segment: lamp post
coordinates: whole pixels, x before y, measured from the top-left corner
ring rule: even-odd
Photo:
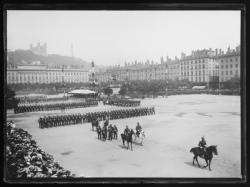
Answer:
[[[63,96],[63,109],[62,107],[63,111],[64,112],[65,112],[64,108],[65,110],[65,89],[64,76],[64,65],[62,65],[62,84],[64,93]]]

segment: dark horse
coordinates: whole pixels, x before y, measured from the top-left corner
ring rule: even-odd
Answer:
[[[94,127],[96,127],[96,131],[99,124],[99,121],[97,120],[93,120],[92,123],[92,129],[94,132]]]
[[[102,130],[101,131],[102,140],[105,141],[106,141],[107,137],[107,127],[104,126]]]
[[[98,125],[96,129],[97,130],[98,138],[99,139],[101,140],[101,136],[102,130],[100,126]]]
[[[113,138],[113,128],[108,128],[108,140],[112,140]]]
[[[216,155],[218,155],[217,148],[217,146],[213,145],[208,147],[207,146],[205,153],[204,152],[200,147],[195,147],[190,150],[194,155],[193,160],[193,164],[194,166],[194,161],[195,159],[197,163],[200,168],[200,165],[197,158],[198,156],[204,159],[205,159],[207,165],[203,167],[206,168],[208,166],[209,166],[209,170],[211,171],[210,164],[211,166],[211,161],[213,157],[213,152]]]
[[[134,150],[132,148],[133,134],[135,134],[134,131],[131,131],[127,134],[129,135],[126,135],[122,133],[121,132],[121,137],[123,142],[123,146],[125,146],[124,142],[125,143],[126,140],[127,142],[127,150],[129,147],[129,142],[131,145],[131,150]]]

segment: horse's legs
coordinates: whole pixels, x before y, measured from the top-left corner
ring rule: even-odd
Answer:
[[[206,162],[206,166],[203,167],[206,168],[208,166],[208,162],[206,158],[205,160]]]
[[[194,161],[196,156],[194,154],[193,161],[193,165],[195,165]]]
[[[209,159],[209,171],[211,171],[211,166],[210,168],[211,163],[211,159]]]
[[[200,165],[198,161],[198,157],[197,159],[198,156],[196,156],[196,161],[199,167],[200,167]]]

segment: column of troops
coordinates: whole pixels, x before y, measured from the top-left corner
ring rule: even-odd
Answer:
[[[136,100],[120,99],[117,98],[113,99],[109,99],[106,101],[104,101],[104,105],[112,105],[126,107],[131,107],[140,106],[140,100]]]
[[[66,98],[62,97],[52,98],[42,97],[32,98],[28,98],[22,97],[24,98],[17,98],[19,104],[31,103],[29,104],[36,103],[44,102],[55,101],[62,101],[69,100],[69,97],[64,97]]]
[[[64,109],[77,108],[81,108],[93,106],[97,106],[98,104],[98,102],[96,101],[89,101],[87,102],[83,102],[65,103],[59,103],[43,104],[45,103],[37,104],[33,104],[19,105],[14,108],[14,113],[20,113],[29,112],[40,111],[57,110]]]
[[[38,102],[45,101],[47,100],[47,96],[43,95],[45,96],[40,96],[40,95],[38,96],[16,96],[16,98],[18,101],[18,103],[27,103]]]
[[[123,109],[109,111],[91,112],[83,114],[76,114],[58,115],[46,116],[40,117],[38,120],[40,129],[41,128],[45,128],[61,126],[77,124],[81,124],[85,122],[91,122],[97,119],[101,121],[107,119],[107,115],[110,120],[117,119],[119,119],[135,117],[139,116],[154,115],[155,113],[155,108],[153,107],[141,107],[143,108]]]

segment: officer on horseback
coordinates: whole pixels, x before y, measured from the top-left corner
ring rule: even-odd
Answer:
[[[142,128],[139,123],[138,121],[137,123],[136,130],[136,134],[138,138],[140,133],[142,129]]]
[[[201,137],[201,140],[200,140],[198,145],[205,154],[206,149],[206,145],[207,145],[204,137]]]
[[[128,125],[126,125],[126,127],[124,131],[124,135],[127,136],[129,134],[130,130],[128,127]]]

